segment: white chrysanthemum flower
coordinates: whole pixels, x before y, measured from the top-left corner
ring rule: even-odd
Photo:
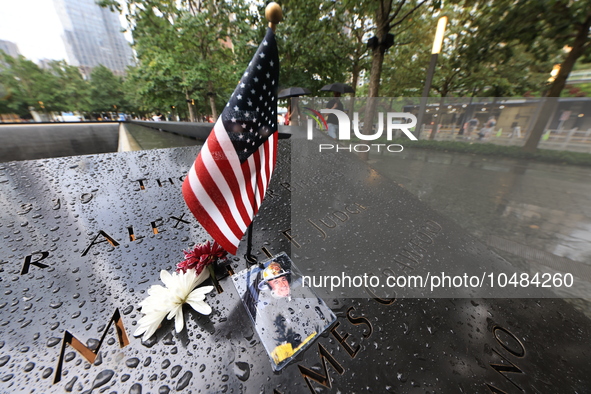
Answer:
[[[133,336],[138,336],[143,334],[142,338],[144,341],[150,338],[155,332],[164,318],[170,319],[175,318],[175,329],[177,333],[183,330],[184,325],[184,321],[182,309],[183,304],[187,303],[198,312],[205,315],[209,315],[212,311],[211,307],[205,302],[205,294],[209,293],[213,288],[213,286],[205,286],[195,289],[195,288],[209,277],[209,270],[204,269],[198,277],[193,269],[188,269],[186,273],[180,272],[171,274],[163,269],[160,274],[160,278],[166,287],[159,285],[152,285],[148,291],[149,296],[139,304],[142,308],[143,317],[138,322],[139,326]]]

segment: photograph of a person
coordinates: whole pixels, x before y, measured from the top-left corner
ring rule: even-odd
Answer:
[[[311,289],[302,286],[301,274],[286,254],[282,253],[260,264],[233,275],[233,282],[253,323],[259,337],[269,355],[274,371],[279,370],[289,363],[291,359],[310,345],[314,339],[333,324],[336,320],[336,316],[321,298],[317,296]]]

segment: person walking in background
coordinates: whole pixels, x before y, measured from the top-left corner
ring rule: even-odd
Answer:
[[[336,140],[338,133],[338,120],[337,116],[333,114],[329,114],[327,119],[328,131],[329,136]],[[329,109],[334,109],[342,111],[344,110],[344,106],[340,100],[341,94],[340,92],[334,92],[334,98],[329,101],[326,108]]]
[[[488,120],[484,127],[482,128],[478,134],[480,140],[484,139],[484,138],[489,136],[492,132],[493,131],[496,124],[496,120],[494,116],[490,116]]]
[[[521,129],[517,122],[516,121],[512,123],[511,128],[511,133],[509,134],[509,138],[513,138],[513,137],[517,136],[517,138],[521,138]]]
[[[284,117],[284,125],[290,125],[290,121],[292,114],[291,100],[288,100],[288,106],[287,111]]]
[[[472,132],[478,127],[479,123],[478,119],[477,119],[474,117],[468,121],[468,126],[466,136],[467,138],[471,136]]]

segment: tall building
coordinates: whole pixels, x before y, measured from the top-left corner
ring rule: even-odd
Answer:
[[[19,56],[20,53],[17,46],[14,42],[4,40],[0,40],[0,51],[3,51],[10,56],[15,58]]]
[[[133,52],[122,32],[118,14],[112,12],[107,8],[103,8],[97,5],[94,0],[53,0],[64,29],[63,38],[70,64],[79,66],[84,75],[88,76],[93,68],[101,64],[110,69],[117,75],[124,75],[126,67],[133,64]]]

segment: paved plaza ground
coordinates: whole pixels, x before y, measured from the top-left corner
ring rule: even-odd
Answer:
[[[370,165],[382,174],[413,193],[422,201],[458,223],[471,234],[475,236],[511,262],[528,265],[532,273],[540,270],[547,272],[572,272],[578,280],[586,281],[591,295],[591,168],[551,164],[468,154],[448,153],[408,148],[397,154],[377,154],[370,156]],[[572,300],[577,304],[591,317],[591,310],[584,301]],[[579,297],[583,294],[563,294],[570,297]]]

